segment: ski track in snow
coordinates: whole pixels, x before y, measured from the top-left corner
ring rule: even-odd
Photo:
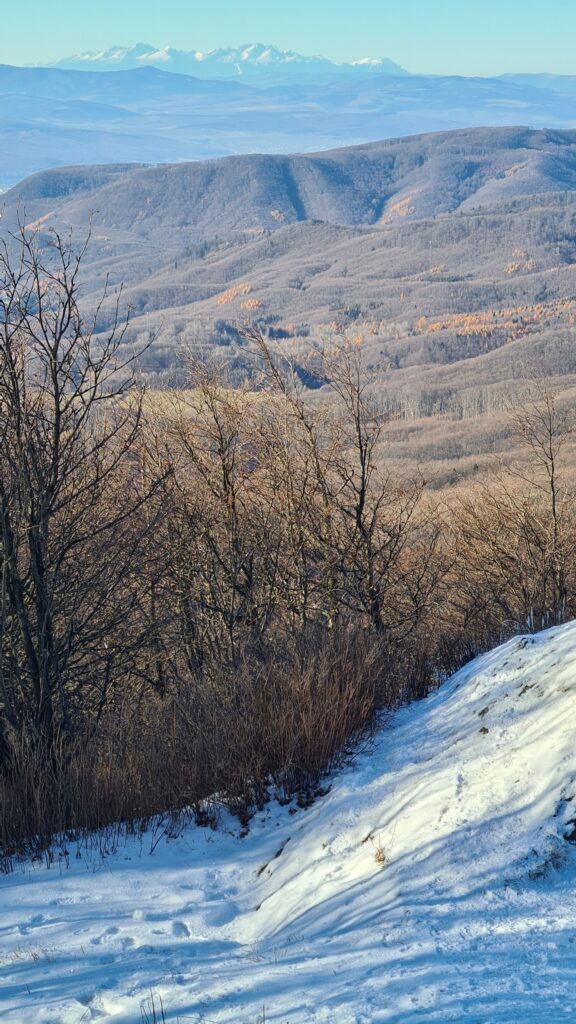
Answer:
[[[241,840],[237,823],[224,814],[219,831],[191,827],[176,841],[147,834],[104,858],[69,847],[70,867],[20,864],[11,876],[0,876],[0,1019],[7,1024],[81,1024],[112,1019],[120,1024],[141,1024],[151,993],[162,998],[167,1021],[257,1024],[265,1006],[269,1024],[353,1024],[467,1021],[485,1024],[576,1021],[576,847],[565,838],[576,809],[576,622],[534,637],[516,639],[467,666],[424,702],[402,709],[357,763],[334,776],[330,793],[305,810],[269,804]]]

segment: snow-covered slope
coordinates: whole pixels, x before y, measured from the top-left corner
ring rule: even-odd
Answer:
[[[402,710],[357,763],[334,778],[331,791],[306,810],[270,805],[243,839],[228,819],[220,832],[191,828],[176,841],[149,834],[103,860],[70,850],[70,866],[20,868],[0,881],[0,1019],[13,1024],[68,1024],[112,1018],[125,1024],[151,1018],[151,992],[170,1020],[252,1024],[262,1019],[290,1024],[313,1021],[346,1024],[433,1022],[551,1022],[576,1020],[576,851],[570,840],[576,815],[576,627],[574,623],[531,638],[515,639],[461,671],[425,702]]]

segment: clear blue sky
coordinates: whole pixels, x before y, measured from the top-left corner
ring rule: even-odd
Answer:
[[[83,50],[144,41],[160,46],[169,45],[184,49],[207,49],[258,40],[305,53],[318,53],[344,61],[365,56],[389,56],[412,71],[424,73],[494,74],[506,71],[545,71],[576,74],[576,0],[2,0],[0,18],[0,62],[19,64],[45,62]]]

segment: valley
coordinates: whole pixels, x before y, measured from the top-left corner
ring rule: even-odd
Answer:
[[[152,387],[181,386],[180,364],[185,348],[215,359],[237,384],[250,372],[250,355],[241,334],[244,326],[255,322],[286,357],[305,367],[310,347],[321,348],[346,335],[360,342],[376,402],[395,423],[389,428],[392,457],[412,460],[446,480],[457,479],[508,447],[505,412],[512,393],[529,376],[546,375],[568,396],[576,384],[576,351],[571,337],[576,316],[576,133],[506,129],[469,129],[300,156],[238,156],[220,160],[153,167],[113,165],[56,169],[30,177],[3,196],[3,226],[13,230],[20,218],[47,243],[53,226],[82,238],[91,222],[92,237],[84,264],[83,297],[88,307],[108,280],[111,294],[102,309],[112,315],[118,288],[131,319],[125,342],[140,345],[154,338],[142,365]],[[302,370],[309,387],[315,392],[321,383]]]

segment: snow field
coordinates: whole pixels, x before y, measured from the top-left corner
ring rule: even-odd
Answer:
[[[120,1024],[139,1024],[150,1010],[150,994],[162,1000],[168,1020],[253,1024],[262,1019],[279,1024],[352,1024],[466,1021],[511,1024],[576,1020],[576,846],[569,841],[576,815],[576,623],[535,636],[516,639],[467,666],[427,700],[401,710],[356,763],[332,778],[330,792],[305,810],[272,802],[253,822],[244,839],[236,822],[223,814],[219,831],[191,827],[174,841],[150,833],[130,840],[117,854],[102,858],[69,848],[70,866],[17,865],[13,875],[0,877],[0,1019],[8,1024],[75,1024],[112,1019]]]

